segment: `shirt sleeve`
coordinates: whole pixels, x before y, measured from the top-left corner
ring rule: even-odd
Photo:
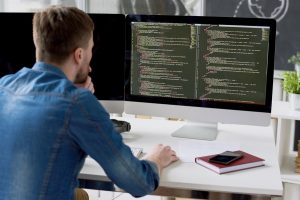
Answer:
[[[109,115],[93,95],[87,91],[83,91],[77,97],[73,106],[69,127],[70,127],[70,135],[80,147],[84,151],[99,163],[107,175],[116,185],[132,195],[138,197],[146,195],[154,191],[159,186],[159,178],[158,169],[155,163],[145,160],[139,160],[132,154],[130,148],[124,143],[120,134],[115,131],[112,123],[109,117]]]

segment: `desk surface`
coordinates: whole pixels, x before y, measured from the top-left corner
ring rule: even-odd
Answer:
[[[216,140],[210,143],[225,142],[236,143],[245,151],[264,158],[266,166],[220,175],[197,164],[180,161],[178,161],[165,169],[162,174],[160,182],[160,187],[184,190],[211,191],[258,195],[282,195],[283,190],[282,185],[279,166],[275,149],[275,144],[273,132],[271,127],[262,127],[238,125],[225,125],[223,124],[219,126],[219,132]],[[132,127],[131,132],[132,138],[124,139],[125,143],[134,147],[142,147],[144,152],[148,152],[155,144],[161,143],[169,145],[176,150],[182,141],[186,142],[190,141],[197,142],[196,140],[171,137],[171,133],[181,127],[186,122],[172,121],[161,119],[136,119],[132,118],[120,119],[130,122]],[[103,181],[109,181],[102,169],[94,160],[88,158],[79,176],[80,179]]]
[[[300,110],[297,110],[291,109],[290,103],[289,102],[279,101],[273,101],[272,104],[272,109],[271,116],[275,118],[279,118],[295,120],[300,120]]]

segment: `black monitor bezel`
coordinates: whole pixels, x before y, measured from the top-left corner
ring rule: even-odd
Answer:
[[[276,29],[276,22],[274,19],[252,18],[217,17],[199,16],[178,16],[156,15],[126,15],[126,45],[125,68],[125,101],[141,102],[150,103],[165,104],[187,106],[202,107],[223,109],[227,109],[249,111],[262,112],[271,113],[272,96],[273,84],[274,62]],[[131,52],[131,22],[151,22],[174,23],[206,24],[238,25],[249,26],[265,26],[270,27],[269,43],[268,62],[265,105],[250,104],[246,104],[230,102],[211,101],[205,100],[186,99],[159,97],[155,97],[131,95],[130,87],[130,82]]]

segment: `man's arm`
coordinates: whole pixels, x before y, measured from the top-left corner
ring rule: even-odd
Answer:
[[[90,76],[89,75],[84,83],[76,83],[74,84],[78,87],[84,88],[92,92],[93,93],[95,92],[94,87],[92,80]]]
[[[166,146],[162,144],[158,144],[158,145],[154,147],[152,151],[147,154],[144,158],[145,159],[154,162],[158,166],[159,172],[160,174],[164,168],[168,166],[172,163],[178,160],[178,158],[175,151],[171,149],[171,147],[170,146]]]
[[[83,151],[84,151],[97,161],[104,170],[109,178],[118,186],[134,196],[144,196],[154,191],[158,187],[159,181],[159,173],[167,166],[178,159],[174,151],[170,147],[161,145],[156,146],[150,154],[146,156],[144,160],[138,160],[131,152],[130,148],[124,144],[121,136],[114,129],[108,114],[91,93],[82,90],[77,99],[71,114],[72,115],[70,123],[70,134]]]

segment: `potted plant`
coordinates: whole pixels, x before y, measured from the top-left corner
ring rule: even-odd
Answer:
[[[288,59],[288,63],[291,63],[295,65],[295,69],[298,74],[300,73],[300,52],[297,52],[297,53],[293,55]]]
[[[300,74],[295,71],[285,71],[283,75],[283,88],[289,95],[289,99],[292,109],[300,109]]]

